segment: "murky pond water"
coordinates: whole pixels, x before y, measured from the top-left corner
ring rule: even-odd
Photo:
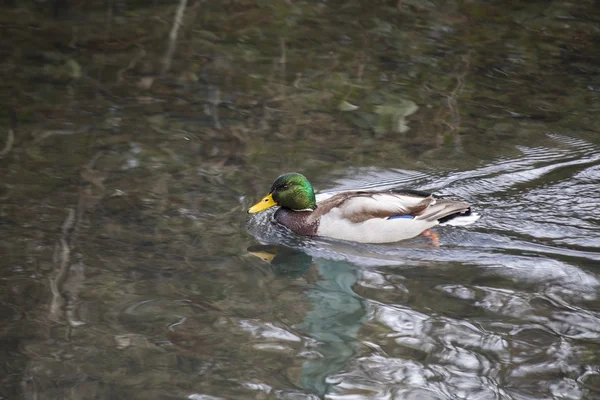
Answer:
[[[600,399],[600,136],[598,125],[600,102],[600,14],[594,2],[416,1],[281,1],[233,2],[36,2],[1,6],[0,32],[11,40],[0,43],[2,82],[0,129],[0,399]],[[281,172],[300,171],[322,192],[358,188],[413,188],[467,200],[482,217],[473,226],[437,228],[439,247],[425,236],[382,246],[296,236],[269,223],[270,211],[249,218],[244,210],[261,196]],[[173,56],[166,67],[177,8],[185,4]]]
[[[310,274],[300,265],[317,270],[315,279],[302,285],[303,300],[309,310],[300,322],[269,327],[268,323],[253,332],[257,348],[274,345],[295,353],[302,360],[301,386],[332,398],[593,398],[598,388],[599,291],[600,233],[593,210],[600,205],[600,150],[588,142],[552,135],[559,147],[521,147],[522,157],[498,160],[473,170],[447,175],[440,173],[407,174],[403,171],[357,171],[342,184],[352,186],[352,180],[386,182],[386,188],[396,181],[463,197],[482,209],[484,217],[474,226],[463,228],[440,227],[441,247],[436,249],[425,239],[384,246],[355,245],[321,240],[296,242],[295,250],[266,248],[261,252],[277,253],[271,264],[275,276]],[[265,234],[265,221],[255,221],[256,236],[272,241],[280,234],[274,230]],[[307,340],[296,350],[294,340]]]

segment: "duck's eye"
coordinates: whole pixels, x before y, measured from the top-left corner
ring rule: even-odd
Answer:
[[[289,185],[283,185],[282,188],[282,190],[288,190],[289,189]]]

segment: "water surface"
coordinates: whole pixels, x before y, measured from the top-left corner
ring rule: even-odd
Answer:
[[[41,2],[2,6],[0,31],[11,40],[1,43],[2,105],[8,112],[0,117],[0,318],[0,398],[14,399],[592,399],[600,397],[600,218],[600,138],[596,124],[600,101],[600,19],[594,2],[406,1],[249,2],[188,2],[170,70],[162,72],[176,5],[170,2]],[[278,174],[289,171],[303,172],[320,192],[359,188],[413,188],[467,200],[483,218],[469,227],[436,227],[441,243],[436,248],[426,236],[383,246],[295,236],[269,223],[270,211],[250,218],[244,210],[264,195]]]

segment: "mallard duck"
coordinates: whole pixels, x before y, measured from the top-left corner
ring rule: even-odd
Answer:
[[[258,213],[275,206],[281,207],[274,214],[275,221],[299,235],[312,236],[321,236],[363,243],[384,243],[395,242],[415,237],[433,227],[457,217],[469,216],[471,212],[470,204],[462,201],[436,198],[432,194],[415,190],[357,191],[348,191],[337,193],[317,203],[316,197],[312,186],[306,177],[298,173],[287,173],[278,177],[273,184],[268,195],[247,210],[249,214]]]

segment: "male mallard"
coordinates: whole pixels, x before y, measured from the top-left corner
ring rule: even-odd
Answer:
[[[298,234],[309,236],[320,236],[365,243],[389,243],[412,238],[437,225],[459,216],[467,216],[471,214],[470,204],[460,201],[436,198],[431,194],[414,190],[352,191],[341,192],[317,203],[313,188],[305,176],[298,173],[289,173],[279,176],[274,182],[268,195],[249,209],[247,213],[252,214],[266,210],[274,206],[281,206],[274,214],[274,220]]]

